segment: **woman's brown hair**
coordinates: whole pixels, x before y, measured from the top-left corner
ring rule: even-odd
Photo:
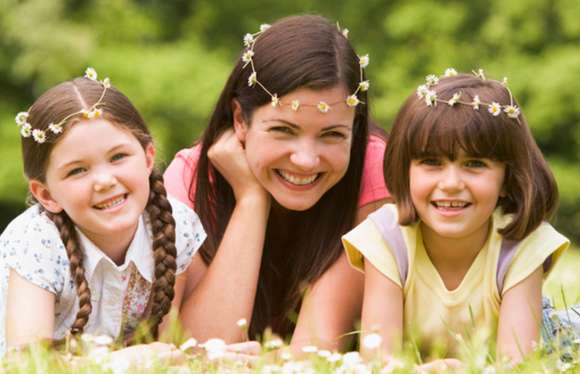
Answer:
[[[64,118],[83,109],[88,109],[99,100],[104,88],[102,84],[87,78],[78,78],[72,81],[62,83],[50,89],[38,98],[29,111],[28,121],[34,129],[44,130],[49,136],[45,143],[39,144],[32,137],[22,138],[22,150],[25,176],[31,180],[45,181],[49,157],[54,146],[66,133],[68,128],[81,119],[80,114],[72,116],[64,125],[64,133],[55,136],[48,129],[49,123],[58,123]],[[176,269],[175,226],[171,206],[167,198],[161,173],[154,169],[149,178],[150,193],[146,208],[153,233],[152,248],[155,266],[155,275],[150,297],[148,323],[153,337],[157,337],[158,326],[165,314],[169,311],[174,294],[175,273]],[[64,210],[60,214],[47,213],[58,229],[69,259],[71,276],[75,284],[79,300],[79,310],[71,328],[73,334],[82,333],[92,310],[90,292],[83,265],[83,254],[76,232],[74,224]],[[109,87],[106,91],[99,107],[103,110],[102,118],[117,126],[128,130],[134,135],[144,149],[153,142],[145,123],[139,113],[126,96],[113,87]]]
[[[505,195],[497,201],[503,212],[514,214],[512,222],[498,232],[509,239],[520,240],[534,230],[544,220],[551,218],[557,208],[558,192],[555,180],[532,135],[522,112],[516,120],[503,113],[494,117],[483,104],[478,110],[469,105],[459,104],[452,106],[443,103],[433,106],[427,106],[424,100],[413,93],[408,98],[400,110],[390,133],[389,142],[384,160],[384,177],[398,207],[400,224],[405,225],[417,222],[419,218],[410,196],[409,169],[412,160],[430,156],[440,156],[454,160],[460,150],[473,157],[487,158],[505,163],[506,169],[504,184]],[[507,88],[496,80],[484,80],[472,75],[461,74],[456,76],[443,78],[433,88],[439,99],[448,100],[457,92],[461,92],[461,101],[471,102],[476,95],[485,103],[495,102],[505,105],[509,104],[511,95]],[[519,106],[513,98],[514,105]]]
[[[258,286],[249,333],[254,337],[270,325],[276,333],[287,334],[292,327],[287,315],[298,303],[305,286],[313,282],[338,259],[341,253],[340,236],[354,225],[368,133],[368,118],[369,102],[366,92],[359,92],[359,99],[366,104],[356,106],[350,162],[344,177],[335,185],[311,208],[303,212],[291,211],[281,217],[269,216]],[[359,60],[351,45],[334,24],[322,17],[308,15],[285,18],[275,23],[259,37],[255,44],[253,62],[261,83],[281,97],[299,88],[318,90],[344,85],[348,92],[354,92],[360,81]],[[257,108],[270,103],[271,97],[263,90],[248,86],[247,82],[252,70],[238,60],[222,92],[212,116],[201,140],[201,152],[190,194],[208,236],[200,251],[206,264],[210,263],[216,253],[235,204],[233,192],[226,180],[209,162],[206,152],[224,130],[233,127],[232,103],[234,99],[240,103],[244,117],[250,124],[253,111]]]

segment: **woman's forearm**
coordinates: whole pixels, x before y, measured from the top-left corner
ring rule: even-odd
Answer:
[[[250,195],[240,199],[236,204],[219,247],[211,263],[198,283],[183,303],[181,311],[181,320],[189,334],[200,340],[205,340],[211,338],[221,338],[228,342],[241,341],[244,337],[244,331],[235,323],[243,317],[250,322],[252,314],[256,292],[265,237],[266,228],[269,212],[269,201],[261,196]]]

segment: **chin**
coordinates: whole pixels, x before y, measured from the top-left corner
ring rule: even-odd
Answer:
[[[310,199],[300,199],[302,200],[296,199],[297,200],[291,199],[277,199],[274,195],[273,197],[278,204],[286,209],[294,211],[305,211],[313,207],[317,203],[319,199],[313,201]]]

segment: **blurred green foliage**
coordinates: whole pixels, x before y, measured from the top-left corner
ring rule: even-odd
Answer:
[[[509,77],[512,90],[519,101],[537,140],[552,166],[561,190],[561,209],[555,225],[578,243],[580,236],[580,25],[580,3],[576,0],[473,0],[469,1],[403,0],[368,0],[267,2],[247,0],[240,3],[227,0],[23,0],[0,0],[0,214],[0,230],[22,209],[26,193],[26,182],[22,175],[18,134],[14,121],[15,114],[27,108],[43,91],[59,82],[82,74],[87,65],[108,76],[134,103],[152,128],[158,147],[160,164],[168,163],[176,151],[191,144],[201,133],[230,71],[240,52],[243,33],[256,31],[260,25],[291,14],[316,13],[338,21],[350,30],[350,38],[360,54],[371,53],[371,64],[368,72],[371,82],[372,112],[383,128],[388,129],[400,105],[429,72],[441,73],[449,65],[466,72],[482,66],[494,78]]]

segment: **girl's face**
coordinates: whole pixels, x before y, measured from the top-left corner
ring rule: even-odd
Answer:
[[[429,157],[421,159],[412,160],[410,168],[410,192],[412,201],[420,217],[423,226],[423,230],[442,239],[471,239],[486,238],[489,220],[497,204],[499,198],[503,193],[503,186],[505,174],[505,164],[488,159],[469,157],[462,150],[458,155],[456,160],[452,161],[445,157]]]
[[[154,148],[151,144],[144,150],[134,135],[130,132],[103,119],[83,120],[72,126],[61,137],[50,153],[45,184],[31,180],[31,190],[46,209],[54,213],[64,210],[80,230],[99,247],[103,248],[106,244],[116,240],[130,241],[136,229],[139,218],[147,203],[149,195],[149,178],[154,162]]]
[[[236,133],[245,146],[246,156],[251,170],[262,185],[280,205],[288,209],[300,211],[308,209],[317,203],[321,197],[345,175],[349,164],[353,125],[355,110],[343,103],[348,94],[343,86],[314,91],[306,88],[297,89],[281,98],[282,102],[289,103],[298,99],[302,105],[309,104],[314,106],[302,106],[295,112],[289,106],[273,107],[269,104],[260,107],[255,110],[250,123],[246,123],[241,116],[238,104],[234,111],[234,124]],[[315,107],[321,101],[331,104],[331,109],[326,113],[322,113]]]

